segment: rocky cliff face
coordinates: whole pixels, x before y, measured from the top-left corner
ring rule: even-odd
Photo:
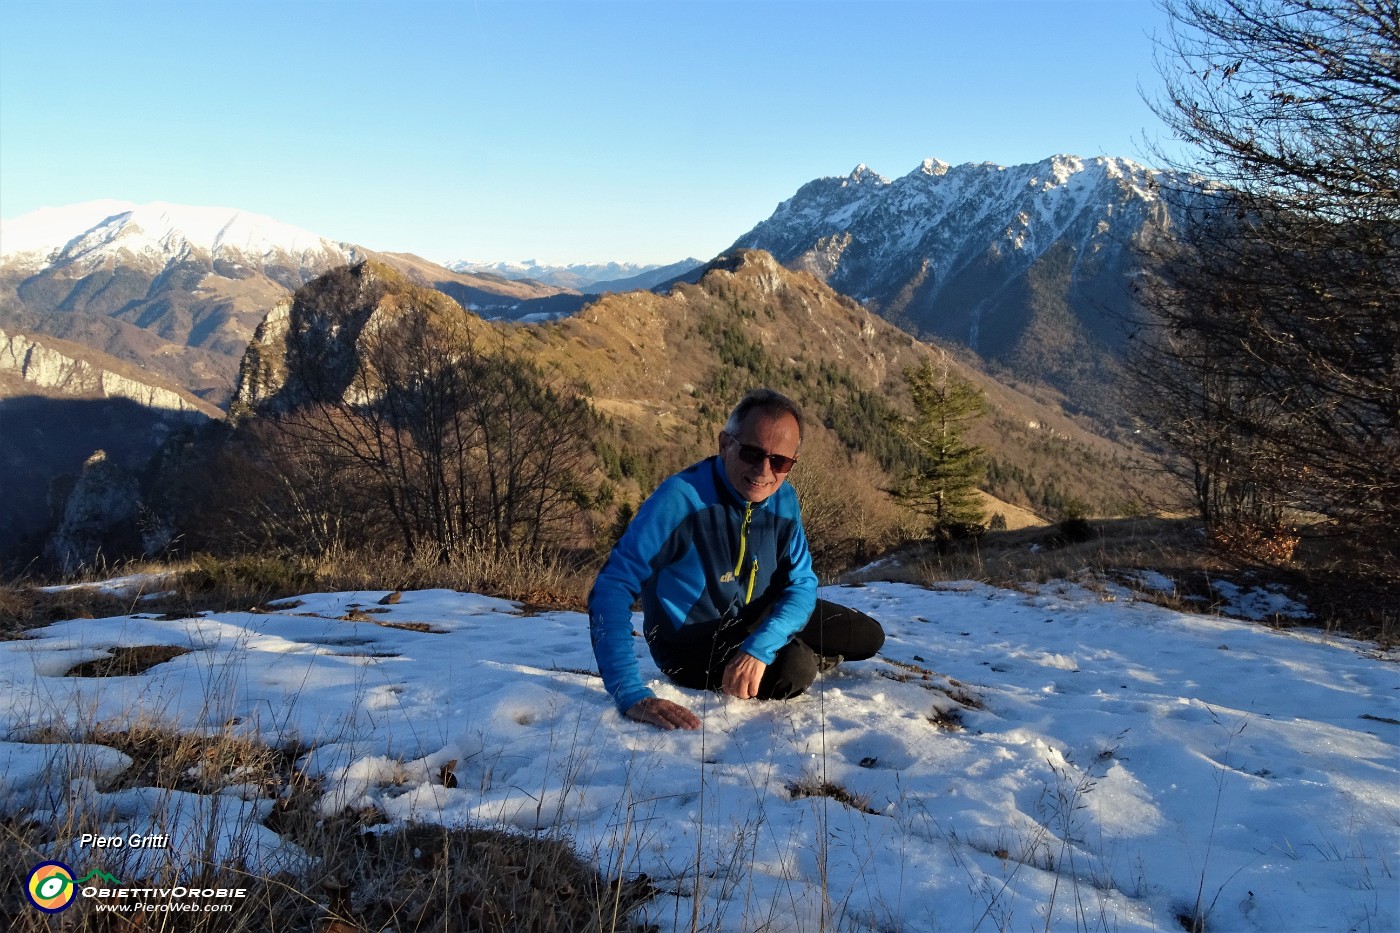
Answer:
[[[144,534],[139,521],[144,510],[137,477],[130,471],[108,460],[105,451],[97,450],[85,463],[63,506],[60,521],[46,544],[46,554],[64,574],[72,574],[97,565],[102,560],[114,560],[156,552],[169,541]]]
[[[201,421],[217,414],[217,409],[188,394],[171,387],[159,386],[84,358],[90,354],[71,347],[67,353],[50,341],[31,335],[0,329],[0,378],[10,385],[9,394],[27,393],[60,395],[66,397],[128,399],[148,408],[177,415],[188,415],[192,421]]]
[[[366,262],[322,275],[273,307],[257,328],[242,360],[230,415],[235,421],[255,410],[264,413],[284,412],[315,402],[342,402],[364,387],[355,381],[363,372],[363,338],[379,319],[392,318],[409,304],[432,309],[434,313],[455,319],[468,326],[488,327],[484,322],[438,291],[413,284],[395,270],[378,262]]]

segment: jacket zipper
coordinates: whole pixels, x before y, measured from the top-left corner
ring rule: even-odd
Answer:
[[[753,508],[753,503],[746,503],[745,514],[741,528],[741,536],[739,554],[733,573],[734,579],[739,580],[741,577],[746,550],[748,532],[751,523]],[[756,577],[759,567],[759,562],[756,556],[750,566],[749,575],[744,602],[748,604],[751,600],[756,581]]]

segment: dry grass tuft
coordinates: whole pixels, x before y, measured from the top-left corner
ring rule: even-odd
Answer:
[[[72,677],[118,677],[139,675],[160,664],[189,653],[190,649],[176,646],[156,645],[141,646],[117,646],[106,649],[108,657],[80,663],[67,671],[63,676]]]
[[[814,797],[826,797],[853,809],[872,815],[881,815],[879,811],[872,808],[870,798],[865,795],[855,794],[843,786],[830,781],[821,780],[811,776],[788,784],[788,790],[793,800]]]
[[[24,736],[24,741],[36,744],[88,743],[115,749],[128,756],[133,762],[104,792],[137,787],[151,787],[195,793],[217,793],[231,786],[262,788],[264,798],[285,797],[286,789],[302,781],[293,764],[305,749],[293,745],[279,750],[247,737],[232,734],[202,735],[181,732],[172,727],[149,722],[138,722],[125,726],[108,725],[82,730],[47,727]]]
[[[13,640],[23,638],[28,629],[58,621],[74,619],[94,619],[128,614],[134,610],[133,600],[101,591],[95,587],[78,587],[52,590],[20,585],[0,586],[0,640]]]
[[[563,840],[531,837],[491,829],[451,828],[416,823],[390,833],[356,834],[338,872],[323,886],[330,898],[326,924],[340,923],[350,930],[392,930],[414,933],[438,930],[525,931],[641,931],[646,928],[627,921],[627,915],[656,892],[644,876],[627,882],[607,881]]]
[[[424,556],[408,559],[350,552],[322,557],[315,566],[315,577],[318,589],[326,591],[370,590],[383,589],[395,591],[441,588],[479,593],[520,602],[535,610],[582,609],[593,574],[559,557],[547,555],[525,555],[482,548],[456,557],[448,563]]]

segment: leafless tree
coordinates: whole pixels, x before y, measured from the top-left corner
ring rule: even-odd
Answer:
[[[1167,89],[1153,104],[1188,154],[1165,162],[1195,177],[1165,194],[1175,200],[1179,237],[1156,248],[1154,272],[1143,293],[1155,324],[1139,334],[1136,371],[1143,382],[1141,413],[1191,484],[1207,526],[1246,522],[1277,531],[1295,517],[1320,517],[1332,528],[1363,540],[1380,555],[1395,553],[1393,529],[1400,523],[1400,80],[1400,13],[1394,0],[1161,0],[1174,25],[1157,58]]]
[[[287,337],[285,387],[253,417],[276,451],[274,474],[286,478],[274,487],[281,514],[309,529],[373,540],[394,538],[406,553],[431,553],[444,561],[467,549],[484,547],[499,551],[532,551],[569,542],[591,501],[589,486],[597,465],[591,444],[596,419],[586,401],[445,297],[420,289],[346,288],[308,293],[306,305],[294,303]]]

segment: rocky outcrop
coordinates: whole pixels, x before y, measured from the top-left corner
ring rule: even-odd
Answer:
[[[153,385],[103,367],[88,360],[71,356],[31,335],[0,330],[0,376],[7,375],[22,384],[27,390],[58,394],[68,397],[127,399],[152,409],[191,416],[197,421],[210,417],[212,407],[176,390]]]
[[[332,271],[303,286],[290,298],[275,305],[255,331],[241,363],[229,419],[235,422],[255,411],[265,413],[287,412],[314,403],[338,404],[373,390],[366,381],[365,336],[376,331],[376,323],[391,320],[410,306],[426,309],[432,314],[456,320],[464,327],[486,327],[480,319],[440,292],[413,283],[394,269],[373,260]]]
[[[139,523],[143,507],[138,481],[131,472],[109,461],[105,452],[98,449],[86,462],[64,505],[60,522],[48,542],[46,554],[63,573],[72,574],[97,566],[104,560],[116,560],[149,553],[166,542],[146,541]]]

